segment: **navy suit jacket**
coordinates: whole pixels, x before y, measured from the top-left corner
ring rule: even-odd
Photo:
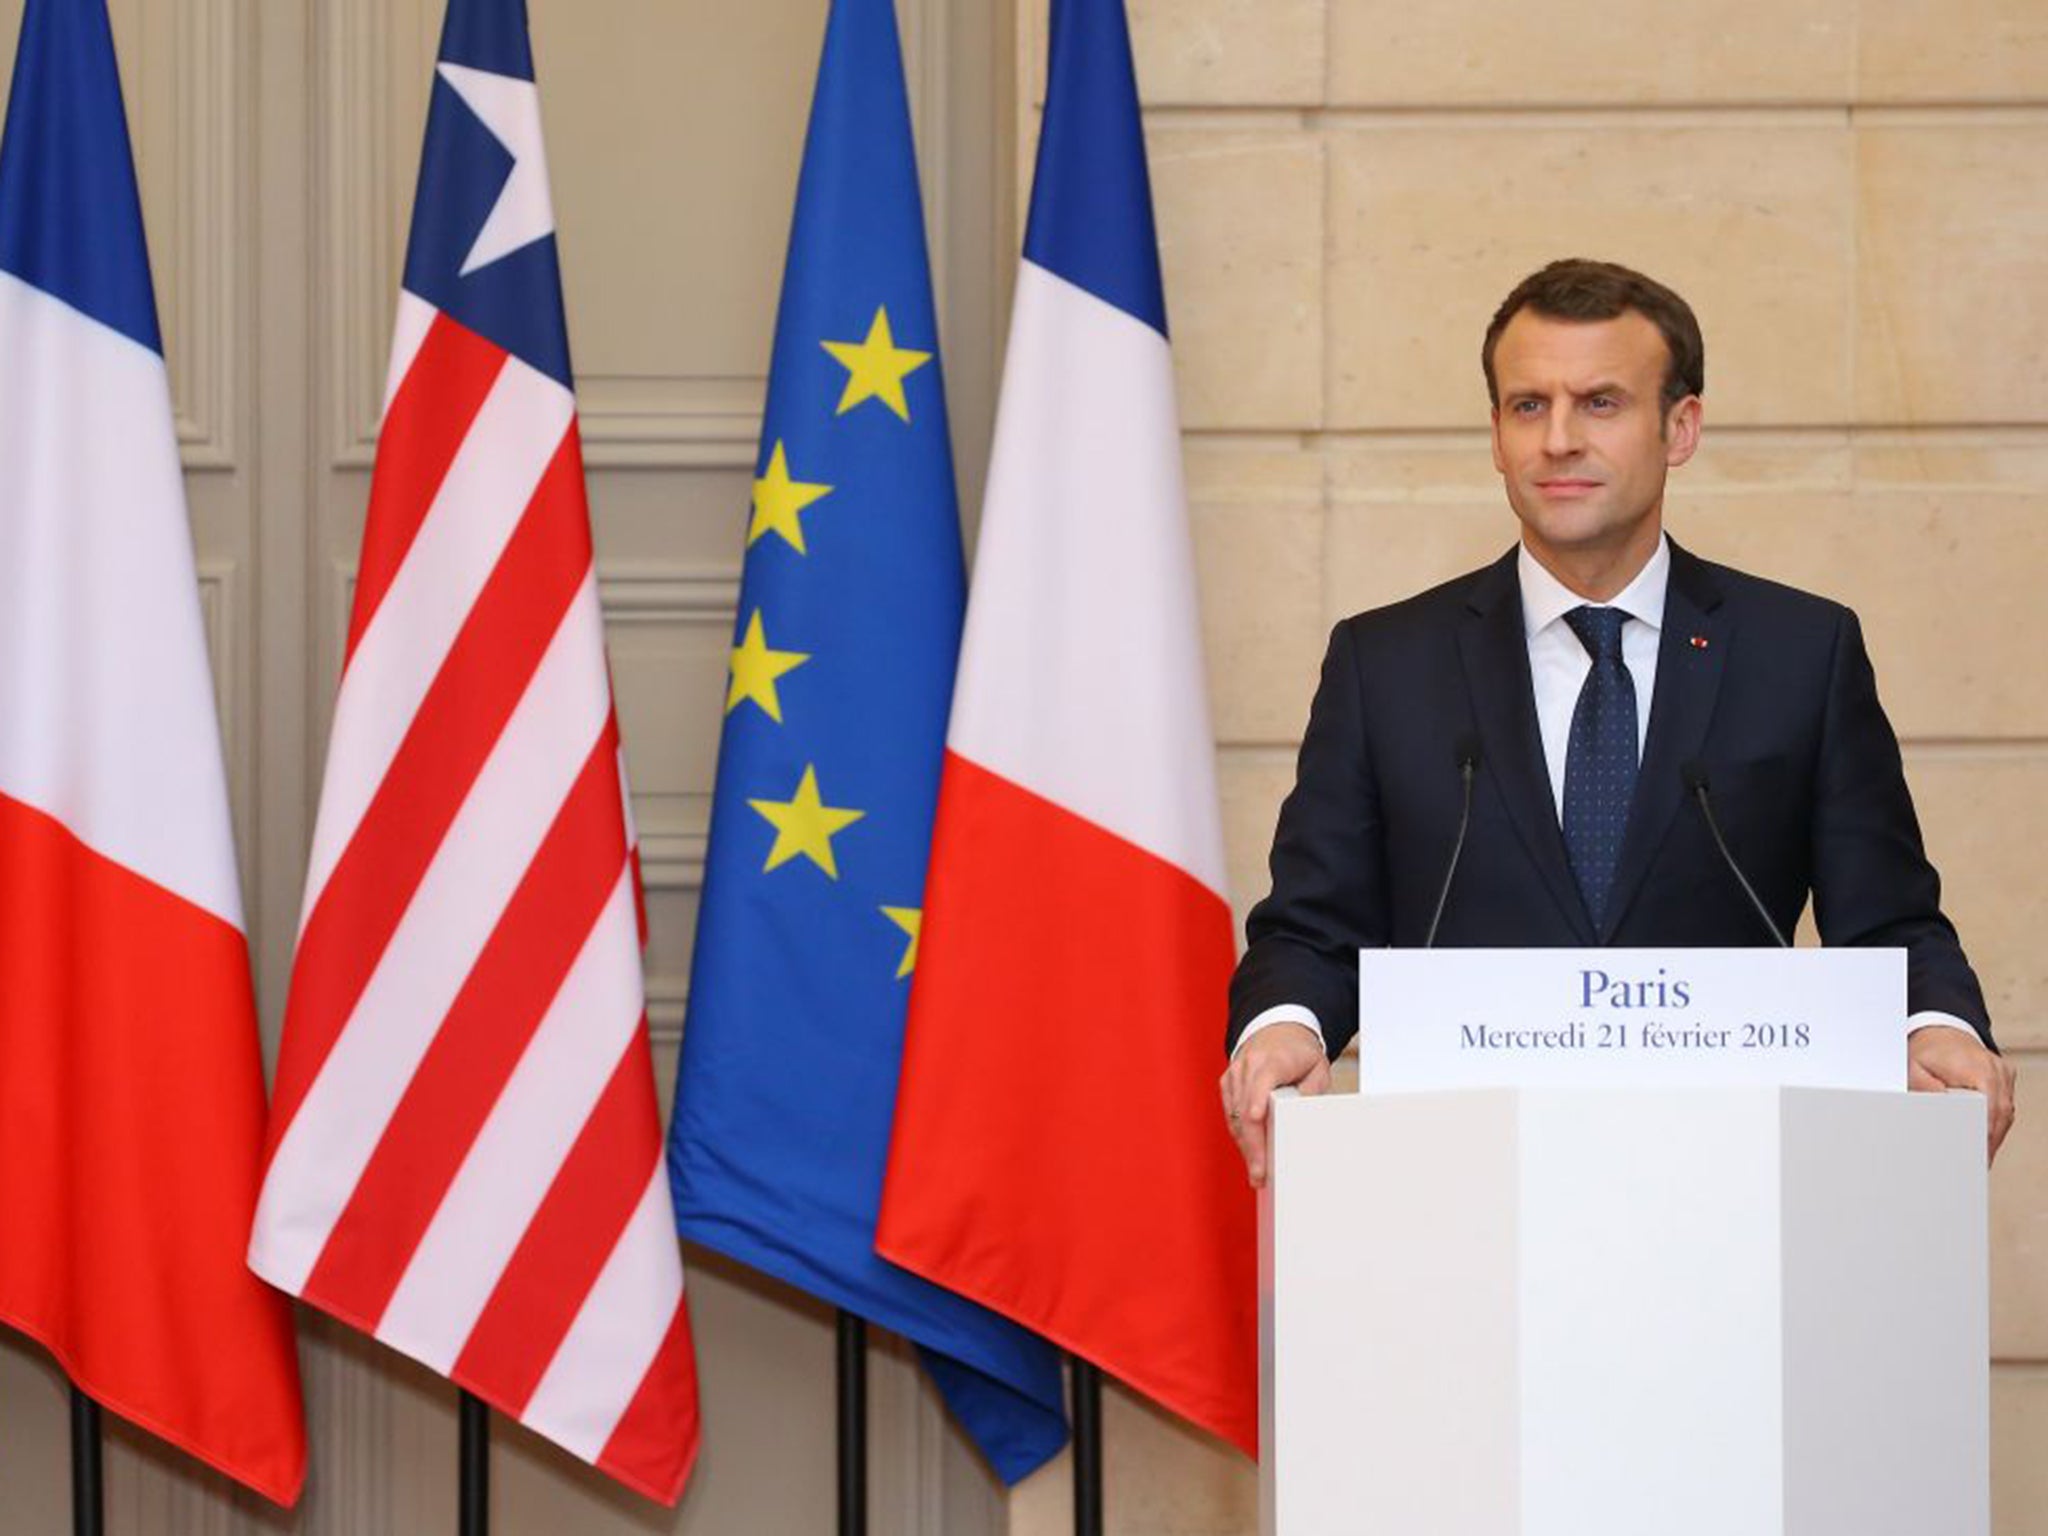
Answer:
[[[1475,735],[1480,746],[1469,833],[1436,943],[1449,946],[1751,946],[1773,942],[1718,853],[1681,769],[1699,763],[1732,852],[1783,932],[1791,933],[1811,893],[1823,943],[1901,946],[1908,952],[1908,1009],[1951,1012],[1992,1042],[1981,988],[1940,905],[1939,877],[1925,856],[1894,733],[1881,707],[1856,615],[1841,605],[1692,557],[1674,544],[1647,737],[1605,922],[1591,922],[1567,860],[1536,719],[1515,554],[1403,602],[1348,618],[1335,628],[1271,855],[1272,893],[1249,914],[1247,951],[1232,978],[1229,1047],[1254,1015],[1283,1002],[1314,1010],[1333,1056],[1356,1032],[1358,949],[1423,943],[1455,835],[1461,800],[1458,741]]]

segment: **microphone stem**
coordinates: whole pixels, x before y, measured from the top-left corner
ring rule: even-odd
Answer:
[[[1773,919],[1728,847],[1713,811],[1706,785],[1703,781],[1695,786],[1695,795],[1719,852],[1774,940],[1782,948],[1792,947]]]
[[[1433,948],[1465,842],[1472,804],[1475,763],[1468,757],[1460,765],[1462,789],[1461,815],[1452,852],[1423,948]]]

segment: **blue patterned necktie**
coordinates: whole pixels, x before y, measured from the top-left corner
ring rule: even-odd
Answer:
[[[1638,768],[1638,721],[1634,684],[1623,658],[1622,629],[1629,616],[1616,608],[1581,606],[1563,616],[1593,660],[1573,712],[1564,778],[1562,828],[1569,861],[1596,928],[1604,919]]]

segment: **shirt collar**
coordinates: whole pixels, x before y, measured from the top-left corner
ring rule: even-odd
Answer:
[[[1571,591],[1533,557],[1526,544],[1518,546],[1517,569],[1526,635],[1530,640],[1574,608],[1586,605],[1587,599]],[[1668,538],[1660,532],[1659,542],[1649,561],[1627,587],[1605,606],[1619,608],[1654,632],[1661,629],[1671,564]]]

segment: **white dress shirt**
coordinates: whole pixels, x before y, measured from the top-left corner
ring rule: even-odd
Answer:
[[[1555,807],[1562,823],[1565,768],[1571,721],[1593,659],[1563,617],[1587,602],[1541,565],[1524,544],[1518,550],[1517,570],[1537,719]],[[1656,550],[1640,572],[1608,605],[1625,611],[1631,620],[1622,627],[1622,649],[1636,697],[1639,763],[1647,740],[1671,558],[1668,539],[1661,535]],[[1259,1030],[1278,1023],[1299,1023],[1327,1039],[1313,1010],[1297,1004],[1279,1004],[1255,1016],[1242,1032],[1237,1050]],[[1936,1024],[1961,1029],[1975,1037],[1977,1032],[1958,1017],[1927,1010],[1909,1017],[1909,1030]]]

